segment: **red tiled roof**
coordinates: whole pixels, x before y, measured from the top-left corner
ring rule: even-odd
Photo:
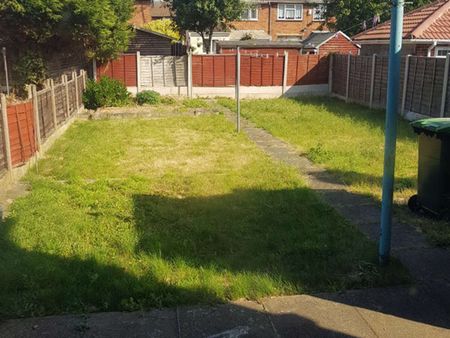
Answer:
[[[450,40],[450,0],[439,0],[432,3],[416,9],[404,15],[403,34],[403,39],[416,39],[439,40]],[[386,40],[390,38],[390,20],[373,28],[360,33],[353,37],[354,41],[375,40]]]

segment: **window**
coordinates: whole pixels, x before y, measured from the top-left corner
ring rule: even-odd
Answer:
[[[303,5],[301,4],[278,4],[278,20],[302,20],[303,18]]]
[[[243,21],[257,21],[258,19],[258,9],[255,5],[255,7],[251,7],[244,10],[242,14],[240,19]]]
[[[435,50],[435,56],[440,57],[446,57],[448,53],[449,55],[450,53],[450,47],[436,47]]]
[[[314,7],[313,12],[313,21],[325,21],[325,16],[326,8],[324,5],[321,5]]]

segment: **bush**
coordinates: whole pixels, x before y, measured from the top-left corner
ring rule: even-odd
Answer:
[[[125,86],[120,82],[116,80],[106,77],[102,77],[98,82],[91,80],[88,81],[85,93],[83,95],[83,102],[86,108],[91,109],[97,109],[101,107],[124,106],[130,103],[130,94]]]
[[[137,94],[136,99],[137,103],[140,105],[146,104],[150,104],[152,105],[157,104],[161,102],[161,98],[159,93],[155,92],[156,91],[146,90],[148,91],[143,91]]]

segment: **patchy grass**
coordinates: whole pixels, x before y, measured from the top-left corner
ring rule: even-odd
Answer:
[[[206,108],[209,106],[207,101],[205,99],[201,98],[193,98],[191,99],[187,99],[183,100],[183,105],[187,108]]]
[[[388,268],[378,268],[376,246],[327,206],[322,204],[306,186],[295,170],[272,161],[243,135],[236,135],[224,116],[204,116],[197,118],[180,117],[157,120],[109,121],[92,121],[78,122],[68,130],[27,178],[32,188],[31,193],[15,202],[9,217],[0,227],[0,316],[8,317],[91,311],[132,310],[184,304],[221,302],[242,297],[256,299],[263,296],[328,291],[396,284],[408,281],[407,273],[396,262]]]
[[[385,113],[380,110],[373,110],[354,104],[348,104],[336,99],[320,97],[310,98],[261,100],[242,100],[242,114],[261,127],[296,147],[314,162],[323,166],[348,185],[352,192],[371,196],[379,202],[381,198],[381,189],[383,166]],[[407,209],[406,204],[410,196],[416,194],[418,154],[417,137],[407,122],[399,118],[398,127],[395,192],[396,213],[401,217],[421,227],[435,245],[450,245],[450,227],[448,223],[417,217]],[[235,109],[234,101],[221,98],[217,102],[231,109]]]

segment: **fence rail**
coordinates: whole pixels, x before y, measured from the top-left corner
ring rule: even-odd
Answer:
[[[449,58],[407,56],[402,58],[401,67],[401,90],[400,111],[404,114],[409,112],[432,117],[448,116],[450,93],[450,88],[448,88]],[[387,95],[388,57],[376,56],[332,55],[332,93],[349,101],[360,103],[373,107],[385,108]]]
[[[82,94],[86,86],[86,73],[82,70],[79,75],[72,73],[70,81],[64,74],[56,86],[53,80],[47,81],[42,90],[37,91],[35,85],[29,88],[29,98],[26,102],[8,104],[5,95],[1,94],[0,109],[1,113],[0,118],[0,179],[4,178],[6,173],[10,172],[26,163],[36,154],[55,131],[79,111],[82,107]]]

